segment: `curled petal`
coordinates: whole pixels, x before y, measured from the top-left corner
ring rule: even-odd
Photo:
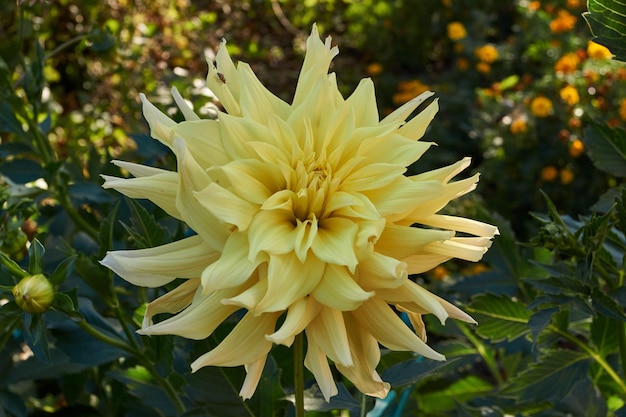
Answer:
[[[359,263],[358,270],[358,284],[367,290],[375,290],[383,288],[395,288],[399,287],[405,283],[408,277],[407,264],[394,258],[383,255],[375,251],[372,256]]]
[[[252,397],[260,380],[267,359],[267,355],[260,358],[254,362],[245,365],[246,377],[242,386],[240,390],[239,394],[244,401]]]
[[[354,361],[354,366],[348,367],[338,364],[336,365],[338,370],[354,384],[364,394],[380,398],[385,398],[390,389],[390,384],[382,381],[375,368],[378,364],[380,359],[380,350],[377,340],[369,334],[360,330],[359,324],[351,315],[346,315],[346,323],[348,330],[348,337]]]
[[[223,366],[230,367],[253,363],[266,356],[272,347],[272,343],[264,338],[264,334],[272,333],[279,313],[269,313],[256,316],[248,312],[239,322],[223,341],[215,348],[197,359],[191,364],[192,372],[196,372],[199,369],[205,366]]]
[[[266,336],[266,338],[276,344],[282,344],[286,346],[290,346],[294,343],[295,336],[302,332],[317,315],[321,309],[321,305],[312,297],[305,297],[291,304],[286,315],[285,320],[279,329],[272,334]]]
[[[150,135],[164,144],[172,149],[174,136],[174,128],[176,127],[177,123],[164,114],[151,103],[147,99],[145,95],[141,92],[140,97],[143,104],[143,113],[150,127]]]
[[[310,255],[303,264],[294,253],[283,255],[274,255],[270,256],[267,275],[268,289],[265,296],[253,310],[257,314],[263,312],[282,311],[286,309],[294,302],[308,295],[320,282],[324,273],[324,263]]]
[[[336,310],[343,311],[350,311],[357,308],[366,300],[374,296],[375,293],[371,291],[364,291],[355,281],[352,274],[343,266],[327,264],[322,278],[318,285],[311,294],[319,303]]]
[[[192,279],[184,282],[173,290],[149,303],[146,309],[143,320],[142,327],[146,328],[151,326],[154,324],[152,318],[156,315],[162,313],[177,313],[190,305],[201,282],[197,279]]]
[[[136,250],[110,251],[100,263],[110,269],[129,282],[135,285],[149,287],[156,287],[164,285],[178,278],[188,278],[199,277],[205,268],[219,257],[219,253],[206,244],[200,236],[193,236],[179,241],[152,248]]]
[[[474,262],[479,261],[487,251],[492,242],[489,238],[484,238],[458,237],[442,242],[433,242],[427,245],[424,249],[425,251],[433,254],[456,258]]]
[[[228,289],[214,292],[207,296],[197,295],[190,306],[178,314],[167,319],[147,327],[144,327],[137,333],[145,335],[163,335],[172,334],[195,340],[200,340],[210,336],[217,327],[227,318],[240,308],[237,306],[229,305],[225,305],[220,301],[225,298],[231,297],[243,290],[240,287],[233,289]]]
[[[306,329],[307,338],[322,349],[325,354],[336,363],[340,363],[346,366],[353,366],[353,362],[347,337],[347,334],[342,312],[331,308],[322,307],[318,315],[309,325]]]
[[[305,357],[304,364],[314,376],[319,387],[326,401],[328,402],[332,396],[337,395],[338,391],[325,353],[315,342],[309,338],[307,348],[307,352]]]
[[[246,201],[224,188],[214,183],[210,183],[207,187],[200,191],[194,192],[194,195],[199,202],[203,206],[217,218],[222,222],[236,226],[238,230],[245,231],[250,223],[251,219],[258,210],[257,206]]]
[[[392,224],[387,224],[375,247],[376,251],[386,255],[395,257],[402,259],[421,252],[425,246],[433,242],[442,242],[451,238],[454,236],[454,232],[420,228],[416,227],[400,226]]]
[[[313,253],[321,260],[330,264],[343,265],[347,266],[350,271],[353,273],[358,263],[354,249],[355,240],[358,230],[358,226],[353,222],[349,220],[341,218],[327,218],[319,222],[317,236],[313,242],[312,249]]]
[[[445,360],[444,356],[435,351],[423,342],[416,334],[412,332],[396,314],[383,300],[376,297],[363,303],[361,307],[354,311],[346,314],[352,314],[359,322],[362,328],[373,336],[383,345],[390,349],[398,351],[412,351],[431,359],[440,360]]]
[[[467,233],[477,236],[489,237],[490,238],[499,234],[498,228],[494,226],[478,221],[471,219],[453,216],[437,214],[435,214],[421,219],[421,223],[430,226],[450,230]]]

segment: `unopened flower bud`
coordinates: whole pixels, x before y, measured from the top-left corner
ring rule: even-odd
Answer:
[[[41,313],[47,310],[53,301],[54,297],[54,290],[53,286],[43,273],[23,278],[12,290],[15,300],[19,307],[24,311],[32,314]]]

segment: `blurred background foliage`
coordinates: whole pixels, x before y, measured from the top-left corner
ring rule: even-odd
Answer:
[[[245,406],[226,385],[238,386],[242,370],[207,370],[189,375],[188,359],[216,341],[190,342],[167,337],[149,339],[132,336],[146,302],[159,292],[131,289],[97,264],[107,249],[149,247],[183,237],[185,228],[148,203],[134,204],[100,188],[100,174],[122,175],[109,161],[116,158],[172,169],[176,163],[166,149],[149,138],[138,99],[141,92],[177,120],[182,119],[169,95],[175,86],[202,116],[210,117],[217,103],[204,84],[208,64],[223,37],[233,58],[249,62],[263,84],[287,101],[291,101],[310,28],[316,22],[323,36],[331,36],[342,52],[333,62],[343,94],[349,94],[363,76],[374,79],[382,115],[430,88],[438,94],[440,110],[425,138],[438,144],[409,170],[416,173],[472,156],[472,169],[483,174],[477,192],[447,210],[499,224],[502,234],[482,264],[449,263],[416,278],[433,291],[464,304],[482,325],[475,329],[451,323],[445,328],[429,321],[434,345],[455,360],[443,365],[415,361],[408,353],[383,356],[382,375],[397,387],[386,401],[361,403],[349,386],[329,405],[321,402],[314,386],[308,392],[313,415],[324,415],[328,408],[348,409],[354,416],[366,409],[370,416],[517,415],[623,415],[626,387],[620,364],[626,353],[623,304],[624,208],[620,185],[625,175],[626,67],[592,39],[582,15],[587,6],[582,0],[342,0],[166,0],[144,1],[120,0],[5,1],[0,19],[0,247],[3,263],[0,285],[7,291],[25,275],[46,272],[57,289],[51,313],[28,315],[9,303],[0,310],[3,349],[0,367],[0,415],[151,415],[221,416],[290,414],[285,400],[269,407],[263,397],[278,399],[290,391],[289,353],[277,348],[258,394]],[[108,345],[93,337],[95,331],[113,338]]]

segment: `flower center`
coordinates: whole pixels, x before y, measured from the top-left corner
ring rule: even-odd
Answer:
[[[295,217],[303,222],[314,218],[321,219],[326,216],[324,212],[326,201],[329,196],[337,187],[332,176],[332,168],[329,162],[324,159],[316,158],[316,154],[311,154],[303,160],[297,162],[292,172],[292,177],[288,188],[294,192],[293,207]]]

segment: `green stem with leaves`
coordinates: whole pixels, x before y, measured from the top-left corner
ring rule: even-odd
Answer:
[[[548,329],[566,339],[577,346],[591,357],[595,361],[596,361],[607,374],[617,385],[622,392],[622,397],[626,399],[626,384],[623,380],[608,363],[603,357],[577,338],[567,332],[560,329],[553,325],[549,325]]]
[[[296,336],[294,346],[294,389],[295,401],[296,417],[305,417],[304,402],[304,370],[303,366],[304,362],[304,334],[302,332]]]
[[[484,344],[468,329],[466,325],[459,322],[455,322],[457,326],[474,346],[481,357],[491,372],[491,373],[499,385],[502,385],[504,382],[497,363],[493,355],[486,349]]]

